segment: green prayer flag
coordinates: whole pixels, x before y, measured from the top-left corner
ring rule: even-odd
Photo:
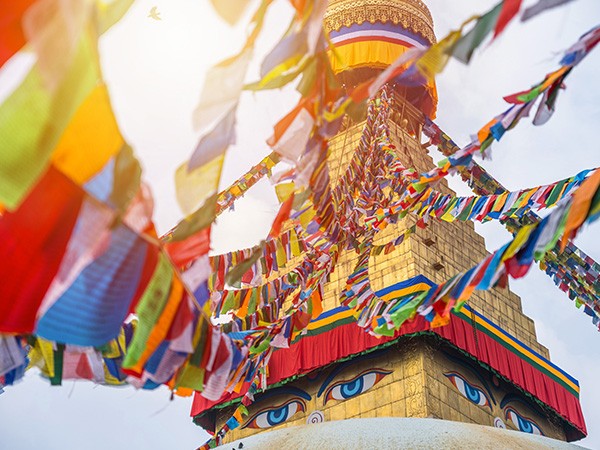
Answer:
[[[384,336],[391,337],[395,334],[396,329],[389,329],[387,325],[388,324],[384,324],[380,326],[379,326],[374,329],[374,332],[378,335]]]
[[[391,314],[391,319],[396,329],[400,328],[403,323],[407,320],[412,317],[415,312],[417,308],[425,297],[429,291],[424,291],[409,301]]]
[[[22,83],[0,106],[0,149],[0,202],[10,210],[16,209],[32,187],[48,167],[51,155],[65,129],[78,108],[96,85],[100,76],[97,58],[96,42],[86,36],[82,36],[78,43],[70,66],[54,91],[49,91],[45,84],[40,68],[36,63]]]
[[[210,226],[216,216],[216,204],[218,198],[218,194],[215,194],[208,198],[207,198],[203,206],[180,222],[176,226],[166,239],[166,242],[170,242],[181,241]]]
[[[56,344],[56,348],[53,352],[54,371],[54,375],[50,379],[51,385],[56,386],[60,386],[62,383],[64,356],[65,344]]]
[[[183,370],[176,383],[177,387],[181,387],[193,389],[198,392],[202,392],[204,387],[204,383],[205,369],[189,364],[184,366]]]
[[[558,182],[553,189],[552,189],[545,202],[547,206],[554,205],[557,201],[559,197],[562,193],[565,187],[568,182],[568,180],[563,180],[559,182]]]
[[[131,148],[128,144],[124,144],[116,157],[114,169],[114,176],[113,189],[111,195],[111,200],[116,207],[122,211],[126,210],[127,206],[137,193],[139,189],[141,177],[142,169]]]
[[[452,54],[451,55],[468,65],[474,51],[494,29],[502,9],[503,3],[502,1],[487,13],[481,16],[473,28],[465,35],[460,38],[453,49]]]
[[[264,240],[253,252],[249,258],[245,260],[238,264],[233,268],[226,274],[226,282],[231,285],[233,285],[240,281],[245,272],[249,270],[256,261],[262,256],[265,243]]]
[[[209,323],[209,319],[201,316],[199,319],[198,327],[200,327],[200,331],[196,329],[195,336],[199,336],[196,345],[194,352],[190,358],[190,363],[198,367],[200,366],[203,357],[208,345],[208,332],[210,324]]]
[[[146,343],[155,324],[163,311],[169,295],[173,276],[173,271],[170,264],[164,255],[161,253],[159,261],[152,277],[136,308],[136,312],[139,320],[123,363],[125,368],[134,366],[144,352]]]

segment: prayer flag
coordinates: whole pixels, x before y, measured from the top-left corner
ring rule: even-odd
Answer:
[[[213,7],[221,17],[231,25],[235,25],[241,17],[247,8],[250,3],[250,0],[210,0]]]
[[[252,48],[246,48],[241,53],[230,59],[223,61],[210,69],[206,76],[199,102],[193,114],[193,121],[194,129],[199,130],[204,130],[217,119],[221,118],[237,104],[242,91],[245,75],[252,56]]]
[[[556,7],[563,5],[574,0],[538,0],[537,3],[525,9],[521,17],[521,21],[526,21],[547,10]]]
[[[227,149],[230,145],[235,144],[236,138],[235,130],[236,120],[237,102],[215,126],[212,130],[202,137],[190,159],[187,166],[188,172],[190,172],[197,168],[206,164],[225,153]]]
[[[4,280],[0,284],[0,332],[9,333],[29,333],[33,331],[36,314],[49,286],[58,271],[79,213],[84,194],[83,190],[54,168],[50,167],[18,209],[13,212],[4,212],[0,219],[0,271]]]
[[[474,51],[483,41],[487,36],[495,27],[503,7],[502,1],[487,13],[479,18],[473,28],[465,35],[459,39],[453,49],[452,55],[464,63],[468,64]]]
[[[80,346],[101,346],[118,336],[123,322],[128,314],[130,305],[134,299],[143,269],[149,244],[123,225],[118,225],[112,232],[108,249],[83,270],[71,285],[38,320],[35,331],[36,334],[49,340]]]
[[[503,0],[502,5],[502,9],[499,16],[495,27],[494,34],[494,39],[498,36],[519,11],[522,1],[523,0]]]

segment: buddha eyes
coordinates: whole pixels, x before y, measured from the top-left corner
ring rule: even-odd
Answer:
[[[511,421],[517,429],[523,432],[532,434],[543,435],[542,431],[537,424],[533,421],[522,416],[513,409],[511,408],[506,408],[505,413],[506,419]]]
[[[304,413],[306,410],[306,401],[311,399],[310,395],[304,393],[306,396],[299,394],[292,398],[277,406],[265,407],[253,415],[246,422],[243,428],[266,429],[285,423],[298,413]],[[357,396],[365,392],[371,388],[385,377],[392,372],[380,369],[372,369],[364,371],[358,375],[348,380],[342,380],[331,385],[324,393],[324,404],[331,399],[336,400],[346,400]]]
[[[304,412],[307,407],[303,399],[298,398],[294,398],[287,401],[283,404],[277,407],[272,407],[266,408],[257,413],[249,419],[243,428],[251,428],[260,429],[269,428],[283,423],[287,421],[299,411]]]
[[[359,395],[365,392],[391,373],[391,371],[376,369],[365,371],[350,380],[340,381],[332,385],[325,391],[324,404],[325,404],[330,400],[346,400]]]
[[[469,383],[461,376],[455,372],[449,372],[444,374],[452,383],[463,396],[473,403],[479,406],[489,406],[491,409],[491,405],[488,397],[483,390]]]

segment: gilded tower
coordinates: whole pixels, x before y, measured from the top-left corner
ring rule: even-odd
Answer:
[[[585,425],[578,399],[578,382],[550,361],[548,350],[537,341],[533,321],[523,313],[520,298],[506,287],[475,293],[461,311],[453,313],[449,324],[432,330],[424,321],[416,320],[406,324],[393,336],[378,339],[368,335],[358,326],[352,312],[340,305],[340,298],[360,256],[355,251],[341,252],[335,271],[324,288],[322,314],[309,325],[307,335],[286,349],[276,350],[269,365],[269,389],[255,397],[246,422],[225,439],[234,440],[262,431],[303,424],[354,418],[391,417],[435,418],[504,428],[571,441],[585,436]],[[411,48],[426,48],[435,42],[432,14],[421,0],[331,0],[325,16],[325,27],[335,48],[332,52],[332,66],[341,83],[349,89],[384,69]],[[382,244],[383,251],[370,255],[369,276],[372,287],[382,299],[442,282],[478,263],[487,255],[483,238],[475,232],[472,222],[451,222],[435,221],[409,235],[405,231],[413,229],[419,218],[409,215],[379,233],[375,244]],[[435,165],[428,153],[423,128],[434,118],[437,104],[437,91],[433,81],[405,77],[403,81],[388,84],[389,100],[385,126],[402,165],[425,172]],[[346,117],[340,131],[330,142],[329,170],[334,186],[347,169],[356,151],[364,140],[369,121],[355,122]],[[231,414],[237,399],[229,398],[212,404],[195,403],[192,413],[199,425],[218,429]],[[444,180],[438,188],[445,193],[452,193]],[[393,239],[402,235],[408,236],[401,242]]]

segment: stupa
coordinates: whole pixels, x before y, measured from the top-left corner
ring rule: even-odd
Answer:
[[[288,348],[276,350],[269,364],[268,389],[256,395],[243,425],[227,435],[226,442],[244,439],[257,433],[300,425],[350,419],[381,418],[426,418],[490,426],[544,436],[563,441],[572,441],[585,437],[586,429],[579,401],[579,386],[576,380],[550,361],[548,350],[537,341],[533,321],[523,313],[520,298],[506,287],[475,293],[459,312],[452,313],[449,324],[433,329],[419,316],[408,322],[393,336],[378,338],[369,335],[360,328],[352,311],[340,305],[340,297],[359,257],[353,250],[341,253],[335,272],[324,289],[324,312],[309,324],[308,333]],[[435,42],[432,16],[421,0],[331,0],[325,18],[325,26],[336,49],[331,65],[345,87],[355,86],[382,70],[411,48],[428,46]],[[445,280],[473,266],[487,255],[483,238],[475,232],[472,222],[435,222],[394,246],[393,251],[371,256],[369,266],[371,284],[381,298],[392,298]],[[423,172],[433,167],[422,131],[436,113],[437,95],[434,81],[405,76],[403,82],[389,83],[389,111],[387,123],[394,146],[403,164]],[[341,130],[330,142],[329,168],[333,184],[346,170],[369,122],[356,122],[346,117]],[[235,394],[224,396],[214,403],[196,395],[192,410],[194,421],[206,429],[219,430],[241,398]],[[419,219],[409,215],[378,234],[378,241],[385,242],[414,225]],[[445,193],[452,192],[444,181],[438,188]],[[385,425],[372,433],[386,433]]]

